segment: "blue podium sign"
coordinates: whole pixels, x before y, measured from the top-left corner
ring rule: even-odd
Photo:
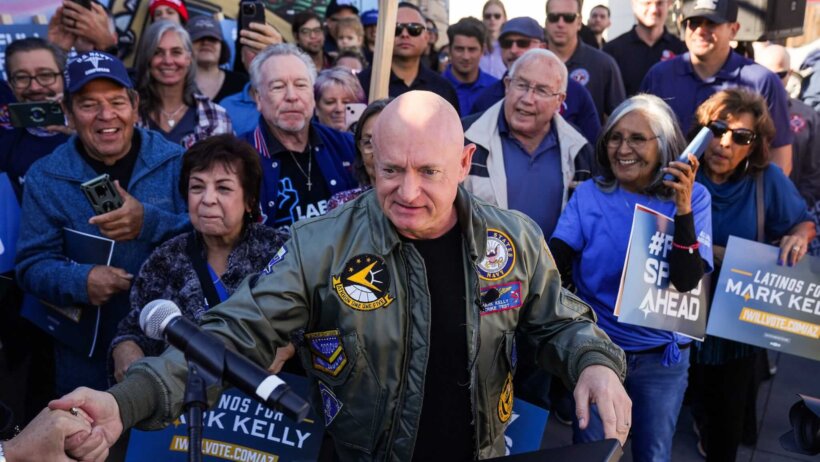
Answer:
[[[0,173],[0,274],[13,270],[15,266],[14,263],[16,252],[16,244],[19,233],[20,211],[20,206],[17,200],[9,179],[7,173]]]
[[[506,455],[519,454],[539,450],[548,419],[549,411],[523,400],[515,398],[513,402],[513,409],[509,424],[505,432]]]
[[[727,246],[724,260],[709,318],[707,334],[725,338],[815,360],[820,360],[820,257],[806,256],[794,267],[776,265],[780,250],[776,247],[736,237],[730,236]]]
[[[675,332],[700,340],[705,336],[708,300],[707,287],[708,276],[703,277],[697,287],[689,292],[679,292],[670,282],[670,268],[668,259],[674,233],[674,221],[669,217],[641,205],[636,205],[634,214],[630,239],[621,279],[619,292],[614,313],[620,322]]]
[[[305,421],[297,424],[279,412],[274,411],[232,387],[224,392],[214,407],[206,412],[203,419],[202,462],[242,461],[279,462],[302,461],[315,461],[318,456],[324,432],[323,420],[318,420],[312,410]],[[125,462],[153,461],[174,462],[187,462],[188,441],[186,420],[182,417],[163,430],[153,431],[132,430]],[[280,376],[299,396],[308,397],[308,383],[306,378],[281,372]]]

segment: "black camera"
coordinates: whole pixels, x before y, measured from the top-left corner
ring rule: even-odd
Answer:
[[[104,214],[122,207],[123,200],[107,174],[103,174],[80,185],[89,202],[97,215]]]

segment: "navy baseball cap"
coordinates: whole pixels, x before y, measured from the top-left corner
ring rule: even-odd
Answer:
[[[377,25],[378,21],[378,10],[374,9],[366,11],[362,13],[360,18],[363,26],[367,27],[368,26],[372,26]]]
[[[331,16],[344,9],[350,9],[354,14],[358,15],[359,11],[357,7],[350,2],[350,0],[331,0],[327,6],[325,12],[325,18],[329,18]]]
[[[105,78],[111,80],[127,88],[134,88],[129,77],[125,66],[119,59],[109,54],[98,51],[91,51],[89,52],[80,54],[68,62],[65,71],[65,86],[70,94],[77,92],[85,85],[94,79]]]
[[[716,24],[731,23],[737,22],[738,8],[737,0],[686,0],[683,5],[684,21],[694,18],[704,18]]]
[[[518,17],[509,20],[503,25],[499,36],[499,39],[507,34],[514,33],[542,41],[544,41],[544,30],[536,20],[530,17]]]
[[[199,15],[190,19],[186,26],[192,42],[205,38],[213,38],[221,43],[221,48],[219,64],[224,64],[228,62],[230,55],[230,50],[227,43],[223,37],[221,26],[218,20],[212,16],[204,15]]]

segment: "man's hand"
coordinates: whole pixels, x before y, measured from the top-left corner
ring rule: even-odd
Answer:
[[[280,372],[286,361],[293,357],[295,354],[295,347],[292,343],[288,343],[286,346],[282,347],[276,349],[275,357],[272,363],[268,368],[268,371],[274,374],[278,374]]]
[[[114,361],[114,375],[117,382],[121,382],[124,378],[127,370],[133,362],[137,361],[145,356],[143,351],[137,343],[131,340],[127,340],[120,343],[112,350],[112,357]]]
[[[87,441],[89,446],[101,443],[103,439],[99,436],[92,436],[92,425],[83,415],[77,415],[61,410],[52,410],[47,408],[42,411],[14,438],[4,443],[4,451],[7,459],[14,462],[33,462],[48,461],[67,462],[71,460],[65,455],[65,441],[68,439],[80,441]]]
[[[67,30],[63,23],[63,14],[64,8],[61,6],[56,9],[55,13],[49,22],[47,30],[47,41],[55,45],[67,53],[73,46],[76,39],[76,36]]]
[[[602,421],[606,438],[617,438],[623,447],[631,427],[631,415],[632,403],[616,373],[607,367],[600,365],[593,365],[587,367],[582,371],[574,391],[574,396],[576,404],[576,414],[581,430],[585,429],[589,423],[590,413],[590,404],[595,403]]]
[[[270,45],[282,43],[283,41],[282,35],[274,28],[267,24],[251,22],[249,25],[250,30],[240,30],[240,45],[252,48],[258,53]]]
[[[89,273],[87,281],[87,291],[90,304],[97,306],[104,304],[113,296],[119,292],[129,290],[133,276],[122,269],[109,266],[95,265]]]
[[[89,224],[96,225],[99,227],[101,234],[106,237],[118,241],[125,241],[134,239],[138,237],[142,228],[144,217],[144,206],[120,186],[119,181],[113,182],[123,201],[123,206],[110,212],[95,216],[89,219]]]
[[[109,19],[104,8],[95,2],[91,2],[91,9],[88,9],[78,3],[71,1],[64,1],[62,8],[63,22],[64,29],[77,37],[82,37],[91,43],[95,50],[103,51],[117,44],[117,38],[112,32],[109,25]]]
[[[91,423],[91,434],[87,439],[75,438],[68,438],[65,443],[65,452],[74,459],[85,460],[104,461],[108,454],[108,450],[121,436],[123,428],[117,403],[112,394],[83,387],[80,387],[59,399],[51,401],[48,405],[50,409],[69,411],[73,408],[79,409],[79,413],[87,415]]]

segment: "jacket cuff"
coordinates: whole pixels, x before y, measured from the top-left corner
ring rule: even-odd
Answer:
[[[66,292],[74,299],[74,303],[83,304],[90,304],[90,301],[88,291],[88,280],[89,274],[95,265],[87,264],[75,264],[70,267],[70,275],[64,279],[68,286]]]
[[[577,366],[578,376],[571,377],[576,384],[578,377],[585,368],[594,365],[601,365],[609,368],[613,370],[619,378],[622,384],[624,382],[626,374],[625,356],[622,350],[618,347],[619,352],[613,352],[590,351],[584,354],[578,359]]]
[[[154,384],[148,376],[138,373],[128,375],[127,379],[111,387],[108,392],[113,395],[119,407],[120,417],[124,430],[132,427],[151,416],[154,410],[158,405],[157,393],[146,393],[145,391],[153,388]]]

